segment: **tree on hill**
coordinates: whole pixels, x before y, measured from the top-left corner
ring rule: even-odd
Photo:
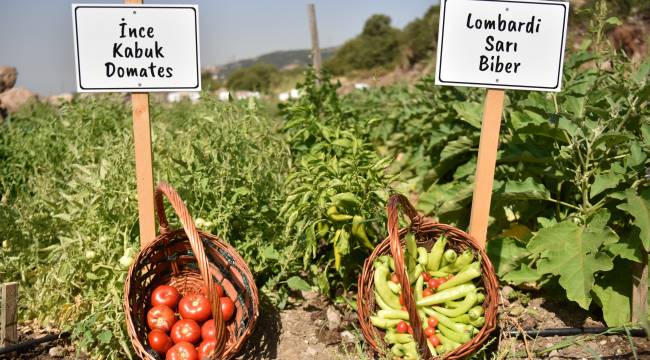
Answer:
[[[437,41],[439,26],[439,17],[440,9],[438,5],[434,5],[428,9],[426,13],[422,18],[418,18],[412,21],[404,28],[402,36],[406,54],[406,59],[411,66],[421,61],[435,56],[435,45]]]
[[[274,66],[269,64],[258,63],[249,67],[239,69],[230,74],[227,80],[227,85],[230,90],[242,90],[267,92],[277,80],[279,73],[278,69]]]
[[[358,36],[346,42],[325,65],[328,70],[335,74],[342,74],[354,70],[361,70],[370,69],[378,67],[390,67],[396,64],[401,53],[400,30],[392,27],[390,17],[381,14],[377,14],[370,17],[365,24],[362,33]]]

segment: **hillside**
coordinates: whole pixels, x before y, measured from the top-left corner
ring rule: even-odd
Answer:
[[[274,66],[279,69],[284,69],[299,66],[303,66],[311,64],[311,49],[299,49],[297,50],[286,50],[276,51],[258,56],[254,58],[245,59],[218,66],[208,67],[204,70],[216,75],[221,79],[227,78],[233,72],[238,69],[249,67],[255,64],[269,64]],[[335,47],[321,49],[322,60],[326,60],[333,56],[337,48]]]

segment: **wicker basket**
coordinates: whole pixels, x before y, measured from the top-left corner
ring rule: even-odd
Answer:
[[[440,235],[444,235],[448,238],[447,247],[458,251],[470,249],[480,256],[482,268],[482,285],[485,289],[486,295],[483,305],[485,312],[485,323],[478,334],[470,341],[455,350],[444,355],[444,359],[460,359],[468,356],[479,349],[496,326],[496,319],[498,300],[498,284],[494,269],[486,254],[468,234],[452,226],[435,223],[430,219],[420,216],[414,208],[403,195],[395,195],[390,198],[387,206],[389,235],[373,252],[366,260],[361,274],[359,278],[357,304],[358,314],[361,330],[365,339],[376,353],[386,353],[388,346],[383,340],[385,333],[371,324],[370,317],[376,311],[373,278],[373,263],[379,257],[386,254],[392,254],[395,261],[395,270],[400,280],[405,306],[408,312],[414,337],[417,343],[420,354],[423,359],[441,358],[432,356],[426,343],[427,340],[422,329],[421,321],[417,314],[414,298],[406,274],[403,256],[404,239],[410,230],[415,236],[418,246],[422,246],[429,250]],[[400,204],[412,223],[409,228],[398,229],[398,208]]]
[[[156,210],[160,228],[160,234],[137,254],[129,270],[124,289],[124,307],[128,332],[137,355],[143,359],[160,359],[161,357],[146,344],[148,332],[146,317],[150,304],[151,293],[158,285],[167,284],[175,286],[182,295],[207,289],[217,335],[216,359],[230,359],[237,353],[253,330],[258,314],[258,291],[249,268],[234,248],[213,235],[197,230],[182,200],[170,185],[162,183],[156,187],[155,200]],[[222,285],[225,295],[233,300],[236,309],[235,318],[229,324],[225,324],[221,315],[219,299],[216,292],[215,281]],[[167,197],[179,218],[183,228],[176,230],[170,229],[164,211],[163,194]]]

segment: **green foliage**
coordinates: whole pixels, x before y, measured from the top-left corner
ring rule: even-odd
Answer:
[[[235,71],[228,76],[227,83],[228,88],[232,90],[242,90],[266,92],[274,85],[278,78],[279,72],[275,66],[268,64],[258,63],[248,67],[239,69]]]
[[[363,260],[381,237],[385,217],[383,206],[387,196],[389,180],[383,170],[388,164],[387,159],[380,159],[372,148],[351,125],[360,120],[355,113],[346,111],[341,107],[335,86],[325,75],[317,85],[314,75],[309,73],[306,82],[299,87],[306,96],[281,108],[281,112],[286,120],[283,130],[287,134],[294,159],[294,167],[286,179],[286,200],[281,212],[286,221],[285,234],[300,244],[305,268],[311,271],[314,283],[325,293],[354,285]]]
[[[41,105],[25,110],[9,119],[0,136],[0,191],[3,195],[0,207],[0,236],[4,245],[0,252],[0,279],[21,281],[20,315],[24,319],[38,319],[72,331],[73,338],[81,349],[94,357],[122,358],[131,352],[122,307],[123,283],[128,262],[139,246],[130,109],[116,96],[78,99],[58,109]],[[164,180],[176,187],[200,227],[216,234],[233,244],[246,259],[263,291],[273,296],[291,264],[291,253],[278,255],[290,246],[281,239],[283,225],[278,219],[283,181],[289,165],[289,152],[273,121],[261,115],[254,102],[245,107],[203,98],[196,106],[185,102],[168,108],[154,104],[152,110],[155,162],[154,167],[157,180]],[[175,216],[169,215],[176,227]]]
[[[362,33],[358,36],[348,41],[337,50],[334,56],[325,63],[325,67],[334,74],[342,74],[350,71],[371,69],[379,67],[391,68],[399,61],[401,51],[400,34],[400,30],[395,28],[391,27],[391,20],[388,16],[378,14],[370,17],[365,24]]]
[[[435,56],[434,52],[435,48],[435,44],[437,41],[439,25],[439,17],[440,9],[438,4],[430,7],[422,18],[418,18],[412,21],[404,28],[402,36],[404,44],[407,50],[407,56],[410,65],[429,59],[433,59]]]

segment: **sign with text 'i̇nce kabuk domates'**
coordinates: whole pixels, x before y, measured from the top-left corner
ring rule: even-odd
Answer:
[[[436,84],[443,85],[483,87],[503,89],[554,91],[561,91],[562,70],[568,18],[569,2],[530,0],[443,0],[441,10],[436,77]]]
[[[118,5],[72,4],[75,57],[77,72],[77,89],[81,92],[110,92],[114,91],[137,92],[172,91],[199,91],[201,87],[199,57],[198,7],[193,5]]]

